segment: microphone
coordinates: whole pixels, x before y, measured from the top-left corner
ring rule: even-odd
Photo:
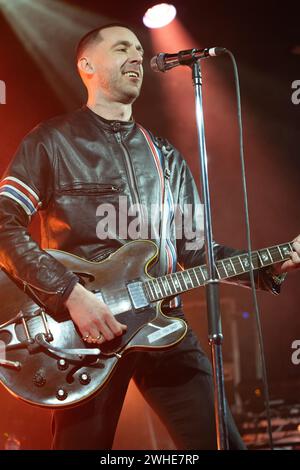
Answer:
[[[182,65],[189,65],[196,61],[200,59],[217,56],[226,53],[228,49],[221,47],[214,47],[212,48],[196,49],[192,49],[180,51],[176,53],[171,54],[165,53],[160,53],[153,57],[150,62],[150,65],[153,71],[158,72],[165,72],[177,66]]]

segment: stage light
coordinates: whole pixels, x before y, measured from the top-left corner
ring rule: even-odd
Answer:
[[[249,319],[250,318],[250,314],[247,312],[242,312],[242,318],[245,319]]]
[[[154,6],[148,9],[145,14],[143,18],[143,23],[149,28],[160,28],[165,26],[172,22],[176,15],[176,7],[170,4],[162,3]]]
[[[102,24],[112,22],[112,18],[96,14],[72,4],[55,0],[0,0],[0,7],[1,13],[9,24],[24,47],[39,67],[45,79],[63,104],[66,110],[71,110],[85,97],[82,93],[82,87],[76,72],[73,58],[75,46],[80,37],[88,31]],[[3,96],[3,84],[2,86],[2,96],[0,96],[0,103]]]

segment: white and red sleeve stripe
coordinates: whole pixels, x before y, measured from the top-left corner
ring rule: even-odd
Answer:
[[[19,204],[24,210],[28,216],[32,216],[38,209],[41,204],[40,200],[38,196],[35,191],[22,181],[15,177],[9,176],[0,181],[0,195],[7,197],[13,200]]]

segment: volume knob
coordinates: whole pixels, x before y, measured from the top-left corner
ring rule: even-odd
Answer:
[[[57,366],[59,370],[66,370],[68,367],[68,362],[64,359],[59,359],[57,362]]]
[[[43,369],[38,369],[35,373],[33,377],[33,382],[35,386],[40,387],[44,386],[46,382],[46,377],[45,370]]]
[[[66,399],[68,395],[67,391],[63,388],[59,388],[56,393],[56,398],[61,401],[62,401]]]
[[[86,385],[90,383],[91,379],[90,375],[85,372],[84,371],[81,375],[80,373],[79,380],[82,385]]]

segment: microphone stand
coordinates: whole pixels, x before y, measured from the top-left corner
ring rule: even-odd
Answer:
[[[222,353],[222,348],[223,338],[221,324],[219,294],[219,283],[214,260],[212,228],[209,188],[205,139],[204,121],[202,95],[202,79],[200,61],[195,58],[190,65],[192,69],[192,77],[195,94],[196,121],[198,136],[198,147],[201,172],[200,181],[202,186],[203,198],[205,213],[204,223],[205,247],[208,276],[207,284],[205,288],[206,292],[208,323],[208,336],[211,349],[213,367],[214,387],[216,429],[218,450],[229,450],[226,404],[224,382],[224,377]]]

